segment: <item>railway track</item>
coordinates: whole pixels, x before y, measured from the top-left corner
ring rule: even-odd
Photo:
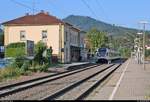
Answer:
[[[43,98],[40,100],[81,100],[85,98],[99,85],[108,77],[116,70],[122,65],[120,64],[116,64],[118,65],[110,65],[110,66],[105,68],[105,69],[99,71],[81,80],[77,81],[77,82],[65,87],[66,88],[63,88],[54,93]]]
[[[26,81],[13,84],[0,87],[0,99],[3,97],[5,97],[12,94],[22,91],[26,89],[34,87],[45,83],[60,79],[68,76],[71,75],[81,72],[91,69],[95,67],[99,66],[101,65],[93,65],[91,66],[79,69],[68,70],[68,71],[63,72],[55,74],[42,77],[33,79],[31,80]]]
[[[0,91],[4,89],[6,89],[12,87],[10,88],[14,87],[25,84],[29,83],[40,80],[47,78],[52,77],[63,74],[75,71],[75,70],[79,70],[83,67],[81,66],[86,66],[84,65],[78,65],[81,67],[77,68],[72,68],[72,67],[67,69],[67,71],[54,74],[41,77],[37,78],[36,78],[29,80],[21,82],[16,82],[18,83],[11,84],[0,86]],[[86,68],[90,68],[91,66],[91,68],[99,65],[97,64],[98,65],[93,64],[89,63],[91,64],[87,64],[86,67]],[[78,67],[78,66],[77,65],[77,67]]]
[[[9,89],[7,86],[3,88],[0,88],[0,100],[50,100],[59,99],[57,100],[65,99],[69,99],[66,97],[69,97],[68,94],[75,97],[70,98],[73,99],[82,99],[86,97],[92,90],[104,80],[116,70],[121,64],[112,64],[108,65],[95,65],[88,67],[80,69],[62,73],[57,75],[53,75],[46,78],[34,79],[36,80],[32,82],[30,81],[24,82],[21,84],[20,82],[18,85],[14,86],[13,84],[11,88],[9,85]],[[71,94],[78,93],[80,92],[81,93],[76,96]],[[86,89],[82,91],[77,90],[80,89]],[[97,80],[98,78],[99,75],[100,80]],[[80,88],[83,87],[85,88]]]

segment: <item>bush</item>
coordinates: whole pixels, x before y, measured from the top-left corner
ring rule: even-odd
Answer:
[[[6,48],[5,52],[5,56],[8,57],[14,57],[21,56],[25,55],[25,48],[23,47],[21,48]]]
[[[33,66],[28,69],[32,72],[37,72],[38,70],[38,66]]]
[[[5,68],[0,70],[0,79],[1,77],[0,81],[1,81],[5,79],[11,79],[15,77],[17,77],[21,75],[21,71],[20,70],[15,63],[13,63],[11,64]]]
[[[47,72],[49,67],[49,65],[47,64],[42,66],[41,67],[39,71],[42,72]]]
[[[6,68],[18,68],[18,66],[15,60],[11,60],[13,61],[8,65],[7,64]]]
[[[36,54],[34,59],[35,63],[39,63],[37,64],[42,65],[44,60],[43,56],[43,52],[46,50],[47,46],[41,41],[39,42],[35,45],[35,52]]]
[[[37,54],[41,48],[42,49],[45,50],[47,47],[42,41],[39,41],[35,46],[35,53]]]
[[[17,58],[16,56],[15,62],[20,69],[23,65],[25,60],[25,57],[19,56]]]
[[[22,66],[21,69],[25,71],[25,72],[28,71],[28,70],[30,66],[30,61],[25,61]]]
[[[7,68],[3,71],[2,76],[7,79],[10,78],[11,78],[21,75],[20,70],[17,68],[13,68],[9,67],[11,68]]]
[[[23,42],[19,42],[15,43],[12,43],[6,46],[8,47],[5,48],[16,48],[21,47],[25,47],[25,43]]]
[[[6,57],[15,57],[15,58],[19,56],[25,56],[26,55],[25,50],[25,43],[14,43],[10,44],[6,47],[5,54]]]
[[[146,50],[145,52],[145,56],[148,57],[150,56],[150,50]]]

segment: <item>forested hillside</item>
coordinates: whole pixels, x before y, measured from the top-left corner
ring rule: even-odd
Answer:
[[[137,33],[137,31],[138,30],[129,28],[121,27],[113,25],[100,21],[97,20],[90,17],[83,16],[79,16],[71,15],[63,19],[64,21],[72,24],[78,27],[83,30],[88,31],[92,29],[93,28],[95,28],[101,31],[107,32],[109,35],[115,35],[119,36],[120,34],[120,36],[125,35],[128,33],[132,33],[133,34]]]

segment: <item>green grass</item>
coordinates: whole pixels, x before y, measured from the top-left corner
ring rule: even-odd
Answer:
[[[0,82],[14,79],[19,78],[21,76],[25,76],[32,75],[32,73],[41,72],[48,72],[48,68],[52,68],[55,67],[60,68],[64,65],[63,64],[57,63],[53,64],[52,63],[49,67],[48,64],[43,65],[39,65],[35,63],[36,64],[31,64],[27,61],[25,61],[23,65],[21,66],[23,67],[19,67],[17,63],[16,62],[15,60],[14,62],[6,67],[7,68],[0,69]]]
[[[59,68],[63,67],[63,64],[57,63],[56,64],[52,64],[48,67],[47,65],[41,65],[31,66],[27,69],[29,70],[25,70],[22,68],[18,68],[14,66],[11,66],[11,65],[5,68],[1,69],[0,70],[0,82],[9,80],[16,79],[23,75],[24,76],[32,75],[33,72],[47,72],[48,70],[48,68],[58,67]]]
[[[9,79],[13,79],[19,77],[21,75],[21,71],[17,68],[7,67],[8,68],[1,69],[0,72],[0,81],[8,80]]]

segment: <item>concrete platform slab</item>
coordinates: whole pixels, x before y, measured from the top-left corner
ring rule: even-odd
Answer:
[[[146,64],[146,70],[144,70],[143,65],[139,65],[135,60],[131,59],[130,59],[120,67],[111,77],[96,89],[87,99],[88,100],[150,100],[150,64]]]

